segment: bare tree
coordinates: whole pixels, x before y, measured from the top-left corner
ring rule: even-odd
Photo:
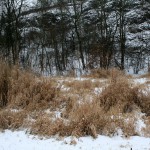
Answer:
[[[4,42],[2,43],[3,45],[1,46],[5,47],[4,51],[2,52],[4,55],[4,57],[7,57],[11,64],[11,58],[13,63],[13,64],[17,64],[19,59],[19,53],[21,49],[21,44],[20,42],[21,38],[19,29],[20,23],[20,17],[23,6],[24,0],[2,0],[2,8],[3,8],[1,20],[1,25],[2,29],[1,30],[3,33]]]

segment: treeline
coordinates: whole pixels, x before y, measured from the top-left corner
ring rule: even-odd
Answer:
[[[133,66],[136,74],[140,69],[145,67],[145,62],[148,62],[149,48],[149,38],[142,35],[144,30],[149,30],[149,28],[138,30],[140,28],[131,28],[131,25],[144,23],[149,20],[148,11],[149,2],[147,1],[134,2],[133,0],[95,0],[91,1],[79,0],[70,0],[72,1],[59,0],[56,2],[45,0],[46,1],[39,0],[33,9],[27,10],[25,0],[2,0],[0,5],[2,10],[0,18],[0,53],[1,57],[9,62],[9,64],[18,64],[25,68],[31,68],[41,73],[56,74],[61,74],[73,70],[77,70],[81,73],[90,69],[99,68],[107,69],[111,67],[117,67],[122,70],[131,66]],[[129,17],[132,16],[129,12],[136,7],[144,13],[141,18]],[[127,39],[131,38],[129,33],[135,34],[139,34],[141,39],[140,39],[144,44],[138,46],[139,43],[132,42],[135,37],[130,41]]]

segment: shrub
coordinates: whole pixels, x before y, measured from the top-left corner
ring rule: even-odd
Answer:
[[[59,102],[57,101],[57,97],[59,93],[59,89],[55,86],[52,84],[54,84],[52,80],[44,78],[38,78],[30,73],[26,72],[22,72],[17,70],[13,70],[12,72],[10,88],[9,95],[9,101],[11,105],[11,106],[16,107],[29,109],[30,110],[47,108],[53,106],[57,105]]]
[[[131,87],[127,79],[123,77],[122,77],[115,80],[111,80],[111,83],[107,86],[109,87],[105,87],[100,95],[100,103],[101,107],[103,107],[105,111],[109,111],[111,107],[117,107],[117,109],[120,109],[120,112],[131,112],[133,108],[134,104],[134,102],[138,101],[138,90]]]
[[[62,120],[60,119],[53,120],[47,115],[43,115],[45,116],[39,116],[35,122],[31,125],[31,132],[32,134],[36,134],[42,136],[50,136],[54,135],[59,134],[60,131],[63,130],[64,126],[63,128],[64,125]]]

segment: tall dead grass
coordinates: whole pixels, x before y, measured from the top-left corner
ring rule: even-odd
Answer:
[[[113,69],[95,69],[91,70],[91,73],[85,77],[98,78],[109,78],[113,76],[117,76],[115,77],[120,76],[126,75],[124,73],[124,72],[116,68],[111,68]]]
[[[14,67],[10,68],[7,64],[7,63],[0,62],[0,66],[1,70],[0,75],[0,107],[5,107],[3,106],[9,105],[13,107],[14,108],[26,108],[31,110],[34,109],[39,109],[51,107],[54,107],[60,103],[60,102],[57,98],[59,94],[59,89],[55,84],[53,80],[40,77],[37,77],[33,74],[26,71],[21,71],[18,67]]]
[[[104,88],[99,98],[101,107],[107,112],[108,111],[113,107],[116,107],[120,112],[125,113],[129,113],[131,112],[138,107],[139,108],[145,113],[148,115],[150,114],[149,107],[150,109],[150,93],[148,90],[146,94],[138,87],[132,87],[129,81],[126,77],[118,77],[118,78],[114,80],[113,77],[108,87]]]
[[[37,120],[32,124],[31,129],[31,133],[34,134],[45,136],[59,135],[60,136],[74,136],[78,137],[90,135],[94,138],[96,138],[98,134],[108,135],[109,136],[113,136],[117,134],[119,129],[122,131],[123,136],[128,137],[128,136],[137,135],[137,134],[135,130],[135,121],[134,116],[130,116],[130,117],[119,115],[118,113],[114,113],[113,116],[108,113],[104,112],[98,103],[95,101],[96,102],[88,103],[86,102],[81,105],[75,104],[72,110],[70,110],[68,115],[65,119],[61,118],[56,119],[53,120],[49,115],[39,116]]]
[[[94,83],[90,80],[67,82],[62,83],[71,89],[68,95],[63,92],[61,93],[59,86],[58,88],[57,79],[53,80],[48,78],[40,77],[35,76],[31,73],[25,71],[21,71],[16,67],[10,68],[5,64],[1,64],[3,68],[0,74],[0,99],[1,107],[7,106],[5,108],[0,110],[0,129],[17,129],[23,126],[26,121],[28,121],[30,130],[32,134],[36,134],[44,136],[50,136],[58,134],[61,136],[68,136],[73,135],[79,137],[89,135],[96,138],[98,134],[102,134],[112,136],[118,133],[119,128],[123,133],[126,136],[136,135],[135,125],[136,119],[135,121],[133,110],[140,110],[150,116],[150,92],[145,93],[138,87],[133,87],[126,76],[125,77],[121,71],[111,70],[109,74],[106,70],[107,77],[110,77],[110,82],[107,82],[100,95],[92,95],[93,88],[103,86],[105,85],[101,83]],[[43,113],[45,109],[55,110],[56,108],[63,109],[61,112],[61,117],[55,118],[49,114]],[[16,112],[11,111],[12,107],[20,111]],[[106,76],[99,73],[99,77],[106,77]],[[29,117],[31,117],[31,124],[30,120],[25,120]]]
[[[132,88],[128,81],[128,79],[124,77],[119,77],[118,79],[114,78],[112,78],[111,83],[107,86],[109,87],[105,87],[100,95],[100,104],[104,109],[105,111],[109,111],[111,107],[115,107],[116,106],[120,111],[121,112],[125,113],[127,112],[131,112],[136,101],[138,101],[138,89],[136,89]]]
[[[0,129],[4,130],[5,129],[11,129],[15,130],[13,129],[18,129],[23,126],[24,120],[26,117],[26,112],[24,111],[15,112],[8,110],[4,110],[0,111]]]
[[[13,70],[12,72],[10,88],[9,95],[9,103],[14,107],[22,108],[26,108],[30,110],[38,109],[42,109],[51,107],[55,107],[59,103],[57,99],[57,98],[59,94],[59,88],[57,88],[54,84],[52,80],[43,78],[38,78],[30,73],[26,72],[21,72],[17,70]]]
[[[75,81],[68,81],[70,82],[66,81],[65,80],[64,85],[69,88],[70,88],[70,92],[76,93],[80,92],[85,93],[89,92],[93,89],[94,83],[93,85],[92,81],[88,80],[82,80],[84,81],[77,80],[73,80]]]
[[[0,107],[3,107],[7,105],[8,99],[9,84],[10,82],[9,78],[10,76],[10,70],[11,70],[7,63],[3,62],[0,61],[0,70],[1,68],[0,75]]]
[[[36,120],[31,126],[31,133],[34,134],[40,135],[43,136],[50,136],[58,134],[64,129],[64,125],[63,120],[60,119],[52,120],[49,115],[45,115],[43,116],[39,116]]]

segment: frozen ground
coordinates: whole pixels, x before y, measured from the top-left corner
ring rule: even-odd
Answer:
[[[70,138],[60,139],[62,140],[56,140],[55,138],[45,139],[42,140],[30,135],[26,135],[24,131],[16,131],[14,132],[7,130],[3,133],[0,133],[0,150],[61,150],[88,150],[131,150],[132,147],[132,150],[150,150],[150,138],[139,137],[135,136],[136,137],[130,137],[129,139],[125,139],[121,137],[117,136],[112,138],[104,136],[98,136],[98,138],[94,139],[90,137],[85,137],[74,140],[78,143],[75,145],[71,145],[71,144],[74,139]]]

